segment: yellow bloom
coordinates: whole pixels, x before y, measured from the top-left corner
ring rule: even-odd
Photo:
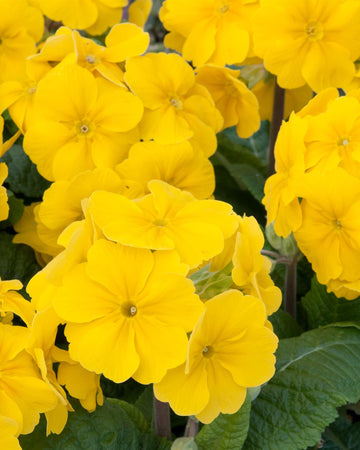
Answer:
[[[25,68],[25,58],[35,52],[36,42],[40,40],[43,33],[44,25],[44,21],[42,15],[39,10],[30,6],[26,0],[12,0],[10,5],[8,0],[0,0],[0,65],[1,69],[0,74],[0,82],[10,80],[17,80],[22,78]]]
[[[192,329],[203,310],[203,304],[194,293],[194,286],[185,276],[187,269],[181,264],[174,252],[157,252],[153,253],[149,250],[130,248],[104,240],[97,240],[88,253],[88,262],[77,266],[65,277],[63,285],[54,299],[54,307],[58,314],[68,322],[65,333],[70,343],[69,350],[71,358],[80,362],[83,367],[96,373],[102,373],[115,382],[122,382],[131,377],[144,384],[160,381],[168,369],[181,364],[186,358],[187,337],[186,333]]]
[[[136,24],[140,27],[144,28],[146,22],[150,14],[152,7],[152,0],[136,0],[130,4],[128,11],[129,15],[129,22]]]
[[[7,192],[5,187],[1,186],[7,177],[8,173],[8,169],[5,163],[0,163],[0,221],[5,220],[7,219],[9,212],[9,206],[7,202],[8,198],[7,196]]]
[[[303,221],[301,226],[294,234],[300,249],[311,263],[321,283],[326,284],[332,279],[341,279],[351,282],[359,279],[360,261],[360,196],[360,180],[350,175],[343,168],[337,168],[324,173],[315,170],[305,178],[303,186],[299,194],[303,199],[301,205],[303,216]]]
[[[236,125],[236,130],[239,137],[246,138],[252,135],[260,126],[259,105],[255,96],[239,78],[240,74],[240,70],[233,70],[223,67],[207,65],[197,69],[197,82],[203,85],[208,89],[214,100],[215,105],[222,115],[224,119],[223,129]]]
[[[127,61],[125,79],[133,92],[143,101],[145,108],[144,116],[141,122],[141,137],[145,140],[153,139],[161,144],[174,144],[190,139],[193,146],[196,150],[200,149],[207,157],[215,152],[217,144],[215,133],[221,130],[222,118],[215,106],[207,90],[196,82],[194,73],[190,65],[185,62],[178,54],[150,53],[144,56],[131,58]]]
[[[15,436],[17,435],[18,428],[18,424],[12,419],[4,416],[0,416],[0,444],[1,448],[8,450],[21,450],[21,446]]]
[[[26,300],[19,293],[15,292],[23,287],[22,283],[18,280],[0,280],[0,316],[3,317],[5,313],[10,312],[14,313],[20,317],[25,323],[29,327],[33,319],[35,312],[33,307],[30,302]]]
[[[197,200],[189,193],[175,188],[163,182],[154,180],[149,183],[150,194],[141,199],[132,201],[120,195],[104,192],[95,192],[92,196],[90,202],[90,212],[96,224],[100,227],[107,238],[129,246],[157,250],[166,250],[175,249],[180,256],[181,261],[193,268],[222,251],[225,239],[234,233],[237,227],[236,217],[232,213],[232,206],[226,203],[214,200]]]
[[[275,286],[269,274],[271,269],[271,261],[260,253],[264,245],[264,237],[255,217],[244,217],[239,219],[239,225],[233,258],[233,266],[232,276],[235,283],[244,293],[254,296],[262,300],[266,309],[267,315],[271,315],[280,308],[282,298],[280,289]]]
[[[275,165],[276,173],[269,178],[266,182],[264,191],[265,195],[262,201],[266,208],[267,212],[267,220],[268,224],[274,221],[274,228],[276,233],[280,236],[286,237],[292,231],[296,230],[300,227],[302,219],[302,215],[298,197],[299,197],[298,190],[305,172],[305,166],[304,159],[305,151],[304,138],[307,127],[306,121],[293,114],[287,123],[283,123],[278,136],[275,147],[275,157],[276,161]]]
[[[194,151],[189,142],[185,141],[179,144],[167,145],[161,145],[152,141],[135,143],[130,149],[128,158],[116,167],[116,171],[125,179],[133,180],[139,183],[147,194],[148,192],[148,182],[152,180],[161,180],[178,188],[192,193],[196,198],[203,199],[208,198],[212,195],[215,188],[215,178],[213,166],[208,159],[204,157],[201,153]]]
[[[260,300],[251,296],[243,296],[239,291],[231,290],[223,293],[206,302],[205,311],[194,328],[189,342],[187,363],[169,371],[161,382],[154,385],[154,391],[157,398],[164,402],[168,402],[177,415],[195,415],[201,422],[210,423],[221,413],[233,414],[240,408],[246,397],[246,387],[256,387],[269,380],[275,372],[275,358],[273,354],[276,349],[278,341],[276,337],[265,325],[266,316],[264,306]]]
[[[35,103],[35,111],[36,119],[31,124],[25,136],[24,143],[25,150],[38,167],[39,172],[46,178],[50,180],[61,179],[68,179],[85,170],[97,167],[112,167],[123,160],[127,153],[129,146],[127,132],[137,125],[141,118],[143,111],[143,107],[139,99],[127,91],[101,78],[95,78],[86,70],[74,64],[66,65],[60,70],[47,76],[39,83]]]
[[[295,0],[290,2],[286,0],[263,0],[254,24],[254,43],[255,53],[264,59],[265,68],[276,75],[280,86],[284,88],[296,88],[308,84],[316,92],[331,86],[344,87],[349,84],[355,73],[355,67],[353,63],[360,55],[360,38],[357,31],[360,24],[360,4],[351,0]]]
[[[252,18],[259,5],[259,0],[199,0],[195,2],[190,0],[166,0],[160,11],[160,17],[166,29],[184,38],[182,52],[185,59],[193,61],[194,65],[198,66],[208,62],[223,66],[227,64],[234,64],[242,62],[249,55]],[[169,40],[164,42],[168,44]]]
[[[122,14],[122,8],[127,5],[128,0],[54,0],[50,1],[46,0],[39,0],[39,5],[46,16],[53,20],[62,22],[67,26],[71,28],[84,29],[89,33],[93,35],[99,35],[105,32],[107,28],[115,24],[121,20]]]
[[[18,426],[17,434],[26,434],[31,433],[39,421],[40,417],[39,414],[43,412],[49,411],[55,407],[57,402],[57,398],[50,387],[41,379],[39,372],[32,358],[24,349],[28,338],[28,330],[23,327],[4,325],[0,324],[0,416],[5,416],[15,421]]]

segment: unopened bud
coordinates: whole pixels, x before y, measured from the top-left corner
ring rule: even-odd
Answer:
[[[183,438],[179,438],[174,441],[171,447],[171,450],[198,450],[198,447],[193,437],[181,437]]]

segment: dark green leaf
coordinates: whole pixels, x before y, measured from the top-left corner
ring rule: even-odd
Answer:
[[[237,413],[231,415],[221,414],[210,424],[204,426],[196,437],[195,440],[200,450],[230,450],[241,449],[246,438],[249,426],[249,421],[251,405],[250,395],[247,395],[245,402],[241,408]]]
[[[360,322],[360,298],[350,301],[337,298],[333,293],[327,293],[326,287],[318,282],[316,277],[313,277],[311,285],[311,289],[302,300],[301,303],[306,313],[309,327],[313,328],[337,322],[358,321]]]
[[[7,193],[8,196],[9,214],[8,218],[0,223],[0,229],[5,229],[12,226],[12,225],[18,221],[19,221],[22,216],[24,209],[24,205],[22,200],[17,198],[12,192],[8,190]]]
[[[51,183],[43,178],[38,172],[35,164],[33,164],[20,145],[14,145],[0,160],[7,163],[9,173],[6,182],[9,187],[14,193],[23,195],[24,197],[37,199],[41,199],[44,191],[49,187]]]
[[[322,431],[338,416],[337,408],[349,402],[357,402],[360,397],[360,332],[359,328],[348,326],[329,326],[304,333],[300,336],[280,341],[277,357],[277,373],[262,389],[260,394],[252,404],[249,433],[244,448],[250,450],[299,450],[316,444],[320,440]]]
[[[19,438],[23,450],[100,450],[104,449],[111,450],[127,449],[168,450],[171,446],[169,442],[156,436],[140,411],[133,406],[121,400],[107,399],[102,407],[98,407],[92,414],[79,407],[73,413],[69,413],[69,418],[66,427],[60,435],[45,436],[45,426],[44,421],[38,426],[32,434]]]
[[[281,309],[280,309],[270,316],[269,320],[272,324],[274,328],[274,333],[281,339],[299,336],[303,331],[299,324],[288,314]]]

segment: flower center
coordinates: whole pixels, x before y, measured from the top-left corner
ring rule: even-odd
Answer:
[[[162,227],[166,226],[168,222],[167,221],[166,219],[156,219],[153,223],[155,226]]]
[[[31,96],[32,95],[36,92],[36,86],[32,86],[28,88],[28,92]]]
[[[312,21],[306,25],[305,29],[305,33],[306,33],[309,40],[313,41],[320,40],[323,36],[324,34],[322,26],[318,22]]]
[[[340,221],[336,219],[336,220],[333,221],[333,224],[336,229],[341,229],[342,227],[342,225]]]
[[[96,61],[95,57],[92,55],[87,55],[86,57],[86,61],[90,64],[94,64]]]
[[[219,1],[216,7],[217,12],[222,15],[227,13],[228,12],[230,8],[229,1],[225,0],[220,0],[222,1]]]
[[[212,358],[210,357],[214,354],[214,350],[213,347],[209,346],[205,346],[202,353],[204,357],[208,358]]]
[[[172,106],[173,106],[177,109],[182,109],[183,107],[182,101],[176,96],[171,96],[169,101]]]
[[[134,304],[130,303],[126,303],[126,304],[121,306],[121,310],[124,316],[130,318],[134,317],[137,313],[137,308]]]
[[[349,138],[342,138],[338,141],[338,145],[341,146],[346,146],[348,145],[350,141]]]

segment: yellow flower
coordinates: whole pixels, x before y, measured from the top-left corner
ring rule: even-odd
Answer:
[[[136,0],[131,3],[128,10],[129,16],[129,22],[136,24],[140,27],[144,28],[146,22],[150,14],[152,7],[152,0]]]
[[[197,69],[197,82],[203,85],[208,89],[214,100],[215,105],[222,115],[224,119],[223,129],[236,125],[236,130],[239,137],[247,138],[257,131],[260,126],[259,105],[256,97],[239,78],[240,74],[240,70],[233,70],[223,67],[207,65]]]
[[[187,363],[169,371],[161,382],[154,385],[155,396],[161,401],[169,403],[177,415],[194,415],[202,422],[209,423],[215,419],[219,413],[233,414],[240,408],[246,398],[246,387],[254,387],[266,382],[272,377],[275,371],[275,358],[273,354],[276,349],[278,341],[276,337],[265,325],[266,316],[264,306],[260,300],[251,296],[243,296],[239,291],[231,290],[223,293],[206,302],[205,311],[195,326],[190,339],[188,349]]]
[[[125,179],[133,180],[139,183],[147,194],[148,192],[148,182],[152,180],[161,180],[178,188],[189,192],[199,199],[204,199],[208,198],[212,195],[215,188],[215,178],[213,166],[208,159],[204,157],[201,153],[194,151],[189,142],[185,141],[179,144],[167,145],[162,145],[152,141],[135,143],[130,149],[128,158],[116,167],[116,171]]]
[[[150,194],[141,199],[132,201],[120,195],[106,192],[95,192],[92,196],[90,202],[90,212],[96,224],[100,227],[107,238],[129,246],[157,250],[166,250],[175,249],[180,256],[181,261],[193,268],[198,266],[202,262],[220,253],[223,249],[225,239],[234,233],[237,227],[236,217],[232,213],[232,206],[226,203],[214,200],[197,200],[189,193],[170,186],[163,182],[154,180],[149,183]]]
[[[71,358],[80,362],[83,367],[96,373],[102,373],[114,382],[122,382],[131,377],[144,384],[160,381],[168,369],[181,364],[186,358],[187,337],[186,333],[192,329],[203,310],[203,304],[194,293],[194,287],[191,281],[185,278],[187,270],[179,261],[174,252],[157,252],[153,253],[149,250],[131,248],[104,240],[97,240],[88,253],[88,262],[77,266],[66,276],[63,283],[54,300],[55,311],[68,322],[65,333],[70,343],[69,350]]]
[[[46,0],[39,0],[39,5],[45,15],[53,20],[63,22],[67,27],[78,29],[86,29],[87,32],[93,35],[100,35],[105,32],[107,28],[115,24],[121,20],[123,7],[127,5],[128,0],[54,0],[50,1]]]
[[[161,144],[174,144],[190,139],[193,146],[196,150],[200,149],[207,157],[215,152],[217,144],[215,133],[221,130],[222,122],[222,117],[215,107],[212,99],[207,90],[196,82],[194,73],[190,65],[185,62],[178,54],[150,53],[144,56],[131,58],[127,61],[125,79],[133,92],[143,101],[145,108],[144,116],[140,125],[143,140],[154,140]]]
[[[24,146],[25,150],[38,167],[39,172],[46,178],[50,180],[61,179],[68,179],[85,170],[97,167],[113,167],[125,158],[129,146],[127,132],[137,125],[141,118],[143,111],[143,107],[139,99],[129,92],[101,78],[95,78],[86,70],[74,64],[64,65],[60,70],[48,75],[39,83],[35,103],[35,112],[36,120],[30,124],[24,140]]]
[[[17,422],[12,419],[4,416],[0,416],[0,444],[1,448],[8,450],[21,450],[21,446],[16,438],[18,427]]]
[[[3,317],[5,313],[10,312],[14,313],[20,317],[25,323],[29,327],[33,319],[35,312],[33,307],[30,302],[26,300],[16,291],[21,289],[23,287],[22,283],[18,280],[0,280],[0,317]]]
[[[282,298],[280,289],[275,286],[269,274],[271,269],[271,261],[260,253],[264,245],[264,237],[255,217],[245,217],[239,219],[239,225],[233,258],[233,265],[232,276],[235,283],[244,293],[254,296],[263,301],[268,316],[272,314],[280,308]]]
[[[262,201],[266,208],[267,212],[267,220],[268,224],[274,221],[274,228],[276,233],[280,236],[287,237],[291,231],[297,230],[300,227],[302,219],[302,215],[298,197],[298,189],[302,182],[303,177],[305,173],[305,165],[304,161],[305,149],[304,138],[307,128],[307,123],[296,115],[292,114],[289,121],[283,124],[280,130],[275,147],[275,157],[276,161],[275,165],[276,173],[269,178],[266,182],[264,191],[265,195]]]
[[[160,11],[160,17],[166,29],[182,37],[184,41],[182,52],[185,59],[193,61],[194,65],[198,66],[208,62],[222,66],[241,62],[248,56],[250,48],[250,39],[253,15],[259,4],[259,0],[199,0],[195,2],[190,0],[166,0]],[[169,40],[165,40],[165,44],[169,44]]]
[[[337,168],[324,173],[315,170],[304,179],[304,184],[299,194],[303,199],[301,205],[303,216],[303,221],[301,226],[294,234],[300,249],[311,263],[321,283],[326,284],[332,279],[342,279],[350,282],[359,280],[360,260],[360,180],[350,175],[343,168]]]
[[[0,416],[5,416],[15,421],[18,426],[17,434],[26,434],[31,433],[39,421],[40,417],[40,413],[49,411],[55,407],[57,402],[57,398],[50,387],[41,379],[39,371],[30,355],[25,351],[25,347],[28,337],[28,330],[23,327],[4,325],[0,324],[0,341],[1,345],[0,356]]]
[[[307,84],[316,92],[331,86],[338,87],[344,87],[349,84],[355,74],[355,67],[353,63],[360,55],[360,38],[357,31],[360,25],[360,4],[351,0],[294,0],[290,2],[286,0],[263,0],[261,6],[254,22],[254,48],[257,55],[263,58],[266,69],[277,76],[279,85],[284,88],[296,88]]]
[[[5,163],[0,163],[0,221],[5,220],[7,219],[9,212],[9,206],[7,202],[8,198],[7,195],[7,191],[5,187],[1,186],[7,177],[8,173],[8,169]]]
[[[44,24],[43,16],[39,10],[30,6],[26,0],[12,0],[10,4],[8,0],[0,0],[0,65],[1,69],[0,74],[0,82],[10,80],[17,80],[22,78],[25,68],[25,58],[35,52],[36,43],[40,40],[43,34]]]

